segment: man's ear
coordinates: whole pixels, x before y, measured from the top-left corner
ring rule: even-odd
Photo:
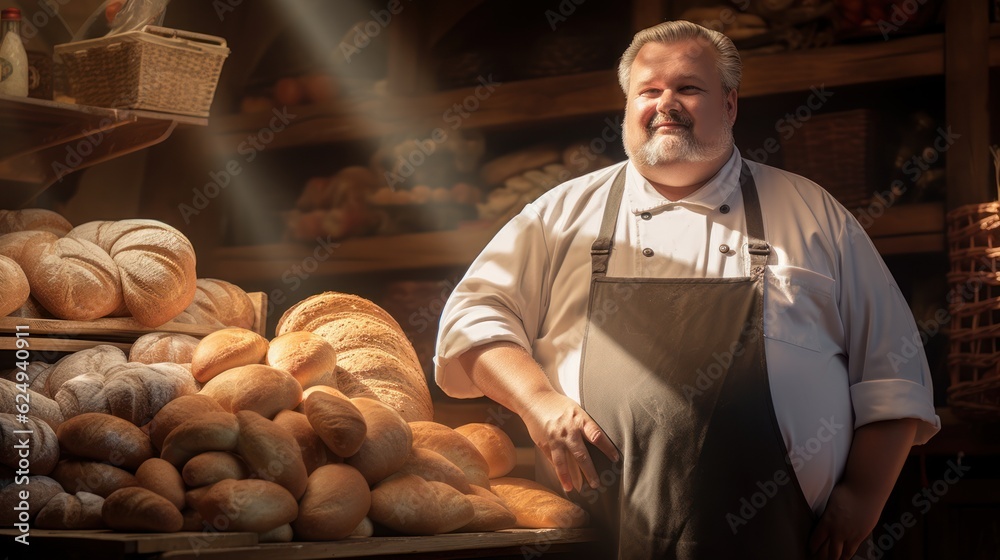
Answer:
[[[725,102],[725,107],[731,124],[735,123],[738,110],[738,93],[736,89],[733,89],[727,94]]]

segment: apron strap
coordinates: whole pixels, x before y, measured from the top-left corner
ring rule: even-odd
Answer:
[[[748,252],[750,256],[751,275],[756,277],[762,275],[771,249],[765,239],[762,215],[757,190],[753,176],[746,162],[743,160],[740,177],[740,183],[747,229]],[[627,162],[616,175],[609,193],[598,236],[591,248],[592,266],[592,277],[604,277],[608,269],[616,224],[624,191],[627,166]]]

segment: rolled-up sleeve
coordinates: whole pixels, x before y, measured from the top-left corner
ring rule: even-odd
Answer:
[[[849,218],[839,240],[840,254],[840,309],[846,337],[851,395],[855,417],[855,428],[877,421],[911,418],[920,419],[913,445],[925,444],[940,428],[940,418],[935,414],[931,378],[921,336],[906,301],[871,241],[857,221]]]
[[[469,349],[483,344],[502,341],[515,343],[531,351],[548,298],[547,281],[550,260],[540,216],[531,204],[502,228],[472,264],[464,277],[452,293],[442,313],[435,357],[435,380],[445,393],[455,398],[476,398],[484,395],[472,382],[457,358]]]

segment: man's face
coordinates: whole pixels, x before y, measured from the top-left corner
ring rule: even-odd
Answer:
[[[714,48],[709,44],[694,40],[685,40],[673,43],[648,43],[642,47],[632,65],[625,114],[624,141],[626,153],[639,164],[650,166],[681,162],[705,162],[724,156],[733,144],[732,126],[736,116],[736,91],[724,95]]]

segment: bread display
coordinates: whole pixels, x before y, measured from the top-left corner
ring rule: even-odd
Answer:
[[[154,456],[155,452],[149,437],[129,421],[103,413],[84,413],[71,418],[59,426],[57,433],[60,446],[64,452],[76,457],[107,463],[133,472]]]
[[[92,348],[67,355],[52,365],[47,377],[44,394],[50,398],[54,398],[64,383],[70,379],[84,374],[103,371],[117,365],[124,364],[128,361],[123,351],[115,346],[107,345],[99,345]]]
[[[147,333],[136,340],[131,347],[128,357],[128,361],[149,364],[169,362],[179,364],[191,363],[195,348],[200,341],[196,338],[188,335],[162,332]]]
[[[317,385],[337,386],[336,368],[337,356],[332,346],[323,338],[310,332],[292,331],[277,337],[270,341],[266,356],[266,364],[285,371],[294,377],[304,389]]]
[[[413,437],[410,427],[396,411],[381,402],[364,398],[356,398],[351,401],[364,416],[367,428],[366,436],[358,451],[345,459],[346,463],[358,469],[371,486],[398,471],[406,461],[412,446]]]
[[[183,518],[179,510],[165,498],[147,489],[139,487],[130,487],[120,489],[107,496],[102,507],[102,519],[110,529],[126,532],[179,532],[183,524]]]
[[[184,482],[178,470],[170,463],[162,459],[153,457],[142,463],[135,472],[135,477],[139,486],[155,493],[165,498],[179,510],[185,507],[185,491]]]
[[[164,441],[173,429],[182,423],[202,413],[211,412],[227,412],[213,399],[205,395],[197,394],[180,396],[162,407],[148,425],[148,431],[151,441],[157,449],[162,449]]]
[[[41,508],[35,521],[35,526],[44,529],[83,530],[92,529],[103,529],[105,525],[102,517],[103,497],[87,492],[80,492],[73,494],[62,492],[52,497],[45,506]]]
[[[193,505],[205,522],[220,531],[245,531],[263,533],[292,522],[298,516],[298,505],[294,497],[281,485],[264,480],[248,479],[246,480],[223,480],[209,487],[197,500]]]
[[[20,492],[24,491],[26,485],[30,490],[27,501],[29,521],[35,520],[50,500],[64,491],[59,482],[47,476],[30,476],[21,483],[15,483],[17,479],[0,480],[0,527],[10,528],[15,522],[23,522],[18,519],[19,512],[14,509],[22,500]]]
[[[418,448],[426,448],[441,454],[461,469],[470,483],[489,489],[490,485],[488,476],[489,466],[485,459],[468,439],[449,427],[433,422],[410,422],[413,435],[413,447]]]
[[[364,477],[352,466],[341,464],[331,464],[319,468],[310,475],[305,493],[300,500],[298,516],[292,524],[296,536],[301,540],[333,540],[342,539],[352,534],[368,513],[371,506],[371,493]]]
[[[64,459],[58,463],[51,473],[51,477],[60,483],[67,493],[89,492],[105,498],[118,489],[139,485],[133,474],[120,468],[102,463],[69,459]]]
[[[247,293],[237,286],[226,281],[208,278],[201,278],[196,280],[196,289],[193,301],[185,310],[171,320],[176,322],[224,327],[234,327],[250,329],[255,325],[255,312],[253,303]]]
[[[252,410],[267,418],[272,418],[282,410],[295,408],[301,401],[302,389],[298,382],[286,372],[265,365],[255,364],[235,368],[224,372],[209,380],[199,392],[214,399],[227,411],[234,412],[245,410]]]
[[[12,380],[0,379],[0,413],[17,414],[20,410],[29,410],[32,415],[47,423],[55,431],[63,420],[63,416],[58,403],[42,394],[30,389],[23,391],[19,388],[19,384]]]
[[[225,479],[242,480],[249,477],[249,471],[243,459],[233,453],[222,451],[209,451],[196,455],[185,463],[182,473],[183,483],[191,488],[206,487]]]
[[[198,415],[183,422],[173,429],[164,440],[160,457],[180,469],[194,456],[209,451],[234,451],[237,446],[239,434],[239,424],[235,415],[228,412],[211,412]]]
[[[515,446],[509,436],[499,427],[494,424],[482,423],[472,423],[455,428],[455,431],[464,436],[472,443],[486,460],[489,467],[488,475],[490,479],[506,476],[515,468],[517,462]]]
[[[182,366],[170,363],[148,364],[130,362],[113,366],[103,371],[92,371],[72,378],[61,385],[55,397],[66,419],[88,412],[100,412],[124,418],[136,425],[142,425],[150,421],[162,407],[177,397],[197,392],[198,387],[190,372]]]
[[[24,423],[19,420],[19,415],[0,413],[0,466],[8,467],[13,471],[26,468],[33,475],[49,475],[55,467],[59,459],[59,444],[54,431],[47,423],[33,416],[27,416]],[[21,442],[27,438],[28,458],[21,457]],[[15,433],[15,431],[26,431],[31,433],[29,438]]]
[[[6,256],[0,255],[0,285],[4,286],[4,290],[0,291],[0,316],[5,316],[22,307],[28,300],[30,293],[29,282],[23,270],[17,262]]]
[[[260,335],[250,330],[239,328],[226,328],[214,332],[204,337],[198,344],[193,354],[191,363],[192,373],[197,381],[205,384],[214,377],[222,372],[242,366],[262,363],[268,351],[268,341]]]
[[[251,477],[272,481],[286,488],[297,501],[305,491],[308,476],[297,441],[289,431],[250,409],[236,413],[239,430],[236,451],[245,462]]]
[[[357,453],[364,442],[367,431],[366,418],[356,404],[332,388],[331,392],[317,391],[310,394],[303,402],[303,410],[306,418],[315,433],[334,454],[340,457],[349,457]]]
[[[557,495],[546,487],[536,482],[521,478],[504,477],[492,480],[492,491],[503,499],[508,508],[517,517],[517,527],[528,528],[560,528],[564,529],[582,527],[588,523],[588,515],[584,510],[575,504]]]

